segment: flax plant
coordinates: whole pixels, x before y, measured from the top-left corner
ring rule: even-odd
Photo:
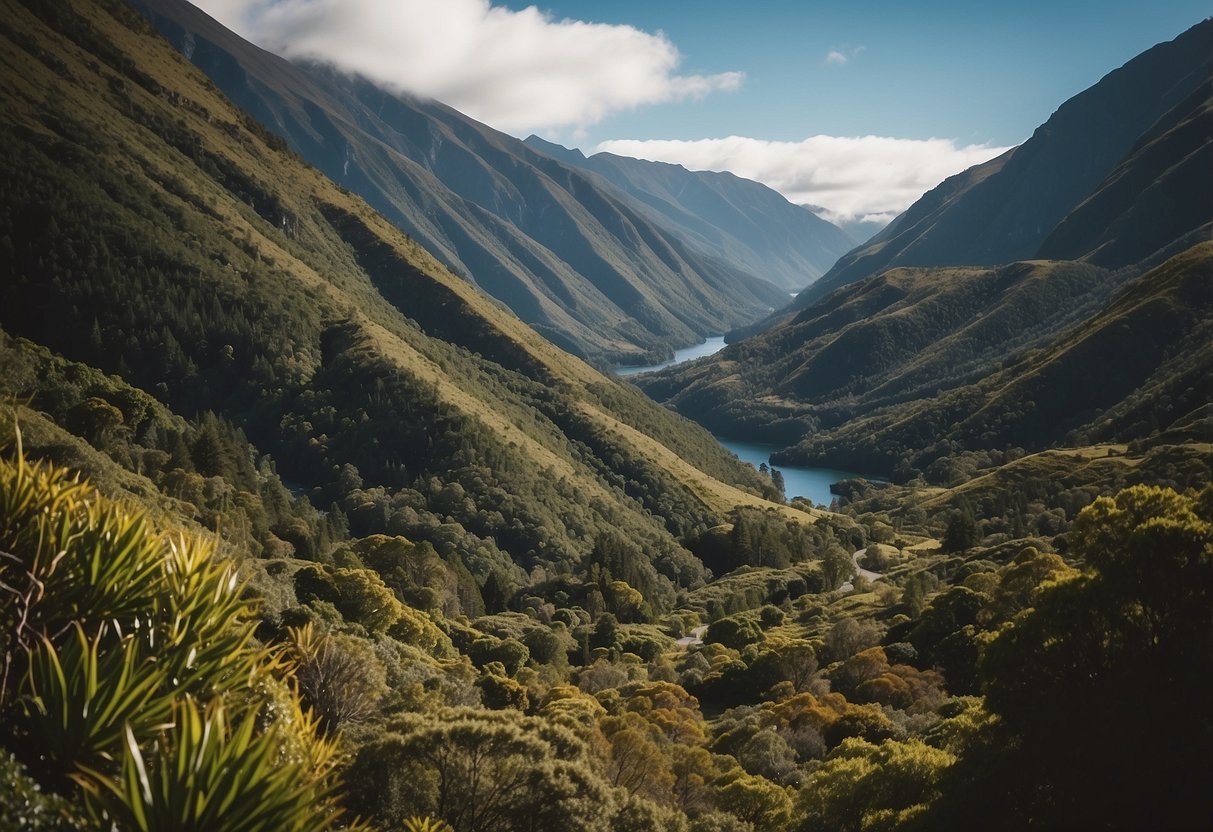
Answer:
[[[44,787],[81,801],[99,826],[144,830],[323,830],[336,825],[334,795],[336,744],[321,737],[317,720],[300,706],[291,663],[281,650],[258,647],[253,640],[254,606],[242,594],[234,566],[217,555],[212,541],[198,534],[159,532],[141,510],[110,501],[60,468],[25,460],[18,435],[15,459],[0,464],[0,740]]]

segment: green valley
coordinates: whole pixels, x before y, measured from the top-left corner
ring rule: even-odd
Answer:
[[[1213,259],[1208,200],[1208,21],[1127,67],[1058,130],[943,184],[751,336],[714,355],[624,382],[577,358],[638,357],[758,318],[803,269],[825,270],[815,235],[837,248],[839,237],[773,191],[735,177],[575,152],[498,133],[439,103],[399,98],[320,66],[295,67],[243,41],[191,7],[161,0],[0,0],[0,826],[1,830],[408,830],[416,832],[808,832],[846,830],[1201,828],[1213,811],[1213,723],[1203,702],[1213,663]],[[1062,158],[1114,118],[1118,100],[1128,114],[1093,166],[1046,198],[1049,216],[1010,249],[948,248],[944,235],[988,181],[1008,213],[1025,216],[1050,152]],[[780,444],[773,463],[825,464],[873,475],[837,482],[832,507],[784,497],[781,476],[740,463],[712,433]],[[333,176],[331,118],[361,161],[349,182]],[[617,275],[595,285],[557,252],[590,252]],[[425,153],[406,153],[420,113],[437,121]],[[1001,218],[964,244],[1009,240]],[[1152,73],[1169,79],[1165,94],[1140,102]],[[780,277],[765,285],[739,267],[753,260]],[[375,195],[355,186],[358,176],[393,185]],[[932,261],[913,261],[910,228]]]

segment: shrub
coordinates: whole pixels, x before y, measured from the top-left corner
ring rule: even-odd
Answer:
[[[293,695],[270,697],[267,681],[286,672],[280,653],[252,647],[253,608],[243,597],[233,566],[218,557],[210,540],[190,534],[158,532],[144,514],[112,502],[59,468],[25,461],[18,441],[16,460],[0,463],[0,616],[4,660],[0,701],[1,741],[46,790],[83,804],[96,825],[148,830],[209,829],[322,830],[334,826],[331,773],[334,747],[321,738]]]

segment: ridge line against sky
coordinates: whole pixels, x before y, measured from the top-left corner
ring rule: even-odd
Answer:
[[[1203,0],[1174,0],[1149,6],[1136,0],[1025,0],[996,8],[957,0],[878,0],[849,4],[783,0],[613,1],[551,0],[539,6],[487,0],[194,0],[199,7],[252,42],[288,58],[318,60],[361,75],[392,89],[438,99],[485,123],[521,138],[532,132],[563,145],[675,163],[697,170],[724,170],[759,181],[861,234],[884,224],[945,178],[1019,144],[1064,101],[1155,43],[1172,38],[1210,14]]]

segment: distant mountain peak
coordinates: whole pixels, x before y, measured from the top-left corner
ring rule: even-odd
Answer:
[[[680,164],[642,160],[603,151],[588,156],[534,136],[525,140],[533,149],[594,174],[637,201],[648,218],[686,239],[702,251],[740,269],[751,268],[788,291],[804,289],[828,269],[856,241],[848,233],[763,184],[727,172],[692,171]]]
[[[532,133],[524,140],[524,144],[551,157],[570,164],[579,165],[587,158],[582,151],[576,148],[570,148],[544,139]]]

